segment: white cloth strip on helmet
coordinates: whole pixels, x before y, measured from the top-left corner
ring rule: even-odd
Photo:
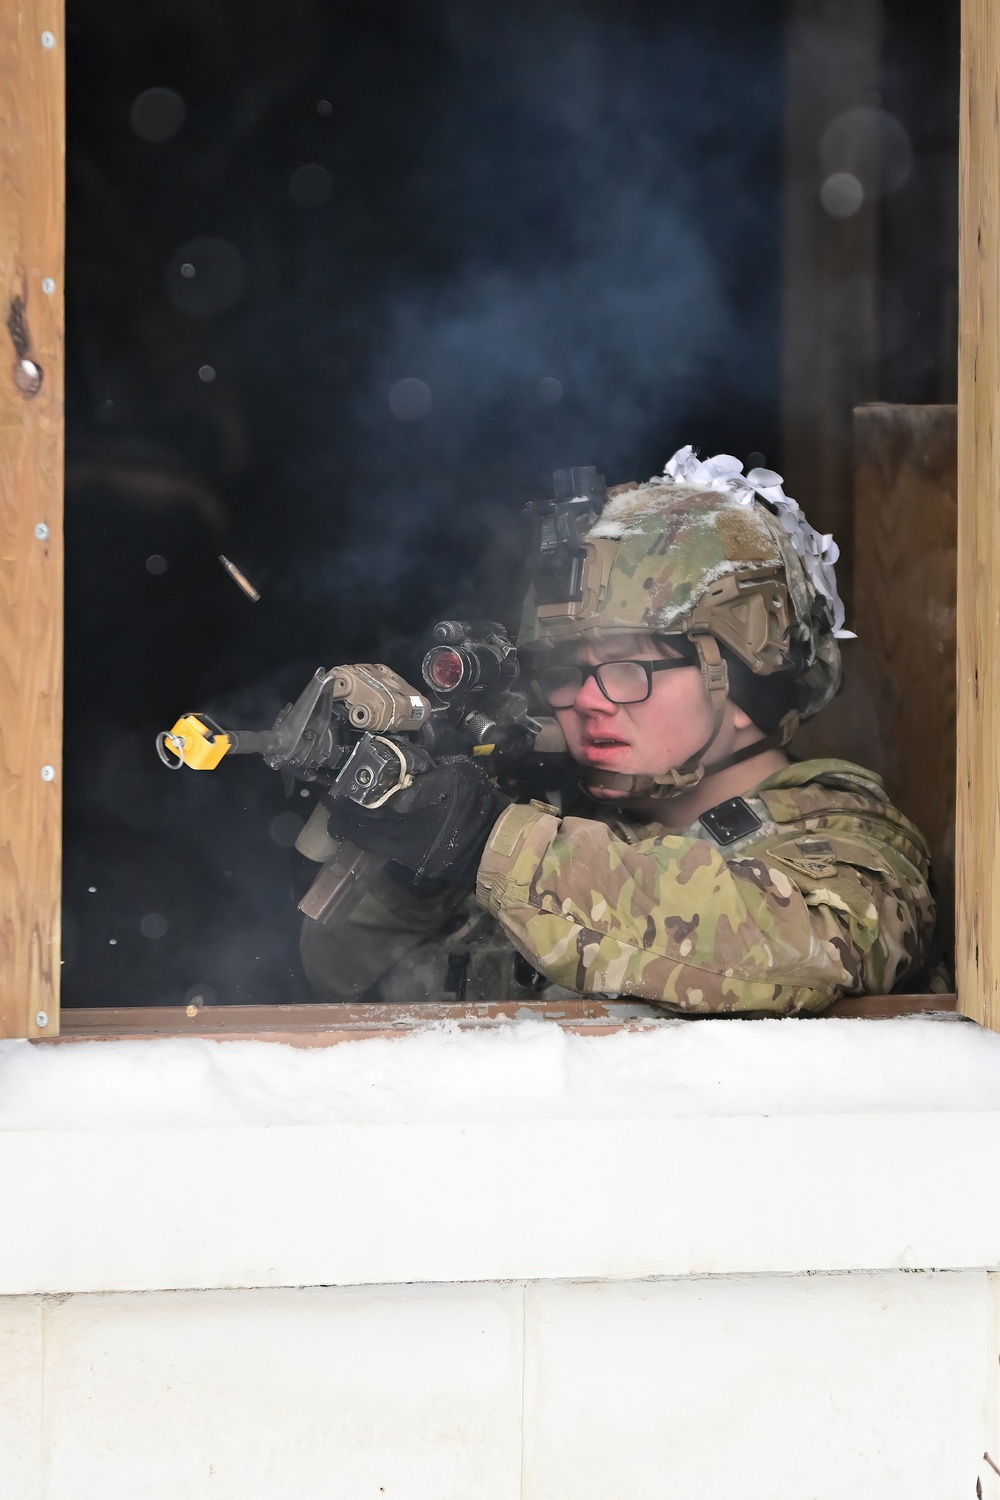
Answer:
[[[743,464],[733,455],[719,454],[702,461],[698,459],[691,444],[676,451],[663,469],[666,481],[689,487],[718,491],[733,496],[739,503],[749,506],[757,494],[774,510],[800,559],[809,581],[830,606],[835,638],[854,639],[854,633],[845,629],[845,610],[837,588],[835,565],[840,556],[839,547],[830,534],[821,535],[809,524],[797,502],[783,492],[783,476],[772,470],[758,467],[743,476]]]

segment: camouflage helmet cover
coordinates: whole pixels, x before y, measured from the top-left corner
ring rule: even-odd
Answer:
[[[661,479],[614,488],[603,511],[582,537],[583,560],[575,599],[541,602],[534,587],[526,601],[518,645],[540,647],[616,632],[712,636],[760,676],[788,670],[799,678],[800,718],[811,717],[829,702],[840,684],[841,668],[837,639],[844,617],[832,572],[837,551],[830,538],[820,538],[805,522],[796,504],[783,495],[780,476],[759,468],[744,479],[739,461],[721,455],[700,465],[687,449],[674,456]]]

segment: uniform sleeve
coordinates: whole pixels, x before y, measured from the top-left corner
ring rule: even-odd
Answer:
[[[856,839],[855,863],[827,854],[822,861],[802,855],[802,843],[725,858],[711,842],[666,834],[629,844],[596,819],[560,818],[533,805],[510,807],[496,825],[480,866],[477,897],[500,921],[514,945],[553,982],[583,994],[629,995],[692,1012],[768,1011],[779,1014],[822,1009],[843,992],[885,992],[918,957],[930,900],[920,874],[910,865],[911,881],[878,846]]]

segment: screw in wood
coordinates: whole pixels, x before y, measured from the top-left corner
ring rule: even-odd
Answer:
[[[34,361],[23,356],[15,362],[13,370],[13,379],[18,390],[27,397],[34,397],[41,388],[43,381],[43,372],[40,366]]]

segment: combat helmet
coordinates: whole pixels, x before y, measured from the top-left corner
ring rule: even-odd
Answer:
[[[660,476],[605,491],[603,477],[590,467],[557,471],[555,500],[527,507],[536,528],[529,569],[532,578],[517,644],[528,652],[618,632],[686,640],[701,671],[713,714],[712,736],[684,765],[654,778],[587,770],[587,785],[624,800],[640,796],[667,796],[695,785],[705,774],[704,758],[722,726],[726,697],[740,698],[732,678],[772,679],[793,689],[785,698],[793,704],[765,738],[713,765],[713,771],[790,741],[800,722],[819,712],[836,693],[842,676],[838,638],[847,635],[833,567],[840,553],[833,539],[812,529],[795,501],[784,494],[782,476],[760,467],[743,476],[740,460],[723,454],[701,462],[689,446],[675,453]]]

